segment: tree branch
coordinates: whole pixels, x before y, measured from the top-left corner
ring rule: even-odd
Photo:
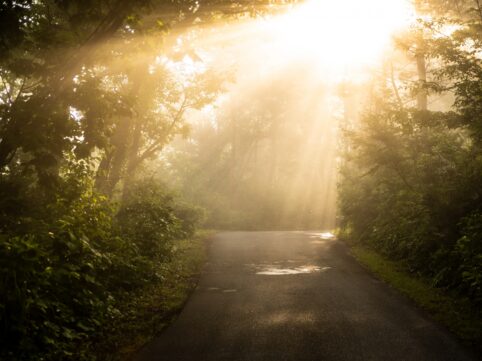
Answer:
[[[400,109],[403,109],[403,103],[398,91],[398,89],[396,85],[394,74],[394,70],[393,63],[390,63],[391,71],[390,75],[391,79],[391,83],[393,88],[394,93],[398,103]]]
[[[133,164],[131,171],[136,167],[143,161],[147,159],[163,148],[165,144],[167,136],[169,136],[177,122],[179,122],[183,115],[187,107],[187,98],[185,95],[184,99],[179,108],[173,117],[172,121],[166,131],[163,137],[159,138],[150,145],[137,159]]]
[[[482,20],[482,6],[480,2],[480,0],[474,0],[475,3],[479,14],[480,19]]]

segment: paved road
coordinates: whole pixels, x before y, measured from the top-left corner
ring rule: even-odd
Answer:
[[[372,277],[349,256],[343,244],[324,235],[307,232],[229,232],[218,234],[212,242],[209,253],[209,261],[206,265],[198,287],[175,323],[141,351],[136,360],[141,361],[214,361],[221,360],[244,361],[336,361],[378,360],[435,361],[454,361],[477,360],[464,352],[449,334],[431,322],[409,302],[385,285]]]

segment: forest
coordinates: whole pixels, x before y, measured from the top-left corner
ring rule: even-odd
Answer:
[[[433,287],[461,298],[479,312],[482,308],[482,2],[478,0],[350,1],[344,5],[331,0],[310,1],[268,0],[4,0],[0,6],[0,359],[13,361],[48,360],[117,360],[118,342],[101,343],[109,333],[122,332],[130,323],[125,311],[134,296],[160,284],[175,284],[180,276],[162,271],[182,254],[182,245],[199,236],[199,230],[335,230],[340,240],[368,248],[401,265],[411,275],[428,279]],[[362,15],[377,19],[371,29]]]

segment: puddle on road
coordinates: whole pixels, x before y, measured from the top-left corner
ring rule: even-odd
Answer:
[[[260,321],[261,324],[268,327],[273,325],[288,324],[310,324],[316,322],[316,315],[312,312],[297,312],[288,310],[284,311],[277,312],[264,316]]]
[[[333,233],[329,232],[323,232],[319,233],[308,233],[309,236],[310,234],[310,238],[319,238],[323,240],[332,240],[336,239],[336,237]]]
[[[204,289],[211,292],[231,293],[234,293],[239,291],[236,289],[224,289],[217,287],[209,287]]]
[[[290,268],[284,268],[273,266],[266,266],[259,269],[256,273],[258,275],[271,275],[269,276],[284,275],[307,274],[326,271],[332,267],[321,267],[309,265],[304,265],[306,266],[302,266]]]
[[[324,232],[320,234],[320,238],[325,239],[335,239],[336,237],[333,233],[329,232]]]
[[[313,239],[315,239],[309,243],[313,244],[326,244],[326,241],[333,240],[337,239],[336,238],[336,237],[333,233],[329,232],[323,232],[321,233],[309,233],[310,236],[309,237]]]
[[[276,276],[286,275],[309,274],[326,271],[332,268],[328,266],[321,266],[308,263],[298,260],[285,260],[281,261],[274,261],[267,263],[251,264],[246,264],[244,265],[257,275]]]

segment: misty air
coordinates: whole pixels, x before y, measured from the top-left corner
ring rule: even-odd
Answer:
[[[476,0],[117,0],[8,0],[0,2],[0,361],[387,361],[474,361],[482,358],[482,1]]]

